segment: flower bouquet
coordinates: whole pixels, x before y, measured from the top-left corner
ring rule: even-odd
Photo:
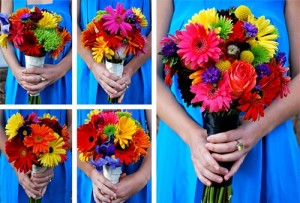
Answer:
[[[77,148],[80,153],[79,157],[82,162],[90,162],[99,172],[103,171],[103,175],[114,184],[118,183],[122,171],[121,167],[123,163],[127,165],[138,161],[143,156],[147,156],[147,150],[150,146],[150,138],[144,131],[139,122],[133,118],[129,112],[115,111],[103,111],[93,110],[88,116],[89,119],[85,120],[85,124],[81,125],[77,130],[78,141]]]
[[[136,56],[140,53],[145,53],[144,47],[147,41],[145,36],[141,34],[141,28],[146,27],[148,23],[140,8],[133,8],[125,10],[122,4],[117,3],[116,9],[113,9],[110,5],[103,10],[98,11],[96,16],[87,26],[86,30],[83,31],[81,37],[82,46],[87,49],[92,51],[93,58],[97,63],[101,63],[105,58],[105,64],[107,69],[116,76],[121,77],[123,72],[125,59],[131,54]],[[118,98],[109,98],[109,103],[118,103]]]
[[[207,9],[195,14],[188,22],[183,30],[178,30],[175,34],[161,40],[162,49],[161,53],[166,75],[165,82],[170,85],[172,84],[172,77],[176,72],[179,87],[184,102],[195,107],[201,107],[204,125],[209,135],[236,129],[239,124],[239,113],[244,111],[244,119],[255,121],[264,116],[264,109],[271,104],[274,99],[285,96],[289,93],[288,85],[290,78],[284,74],[288,71],[283,67],[286,60],[284,53],[278,52],[278,45],[276,41],[279,36],[278,31],[265,16],[254,17],[249,8],[242,5],[236,8],[230,8],[226,10]],[[229,202],[232,195],[231,179],[220,184],[216,183],[204,189],[202,202],[208,203],[221,202]],[[221,165],[229,170],[233,163],[223,163]]]
[[[32,9],[26,8],[22,8],[18,10],[9,17],[7,14],[0,14],[0,17],[2,26],[0,40],[0,47],[7,47],[8,40],[12,42],[15,47],[25,54],[25,60],[26,68],[35,67],[43,67],[46,54],[49,52],[51,58],[57,59],[62,51],[66,43],[71,40],[70,33],[65,29],[59,26],[58,23],[62,20],[61,16],[53,12],[46,10],[41,10],[37,7],[33,7]],[[34,95],[29,95],[28,104],[41,104],[39,93]],[[45,79],[41,74],[41,81],[42,83]]]
[[[57,118],[48,114],[44,114],[43,117],[38,117],[34,112],[24,117],[20,113],[16,113],[9,118],[5,128],[5,132],[8,137],[5,148],[9,162],[14,162],[14,166],[17,170],[17,171],[26,173],[31,170],[31,174],[44,172],[49,167],[54,167],[67,160],[66,152],[70,146],[68,130],[66,125],[62,126],[58,122]],[[36,203],[41,202],[41,197],[36,199],[30,198],[30,202]],[[43,191],[43,194],[46,190],[46,186]]]

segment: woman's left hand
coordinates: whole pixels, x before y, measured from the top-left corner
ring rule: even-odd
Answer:
[[[28,94],[36,94],[40,92],[48,86],[54,83],[59,79],[65,75],[65,74],[64,70],[57,65],[45,64],[43,68],[41,68],[37,67],[27,68],[22,71],[22,80],[21,85],[26,89]]]
[[[222,133],[215,134],[215,135],[208,136],[207,140],[206,147],[212,154],[216,161],[221,162],[235,162],[230,171],[223,177],[227,180],[234,175],[239,168],[248,153],[259,140],[259,136],[255,136],[254,131],[253,133],[254,128],[251,123],[245,123],[236,129]],[[241,145],[238,150],[238,144]]]
[[[42,197],[46,191],[45,189],[48,184],[50,183],[54,176],[54,172],[52,166],[51,168],[47,168],[44,172],[40,173],[38,173],[32,174],[31,178],[30,178],[32,182],[36,184],[40,191],[42,191]]]
[[[145,186],[143,179],[143,178],[138,176],[137,174],[138,172],[135,173],[130,175],[125,175],[121,176],[120,181],[120,182],[116,184],[117,189],[118,187],[116,194],[117,194],[117,198],[111,202],[114,203],[122,203],[124,202],[140,190]]]

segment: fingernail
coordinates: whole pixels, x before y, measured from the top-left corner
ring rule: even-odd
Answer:
[[[226,176],[223,178],[227,181],[229,179],[228,176]]]
[[[207,141],[210,141],[212,139],[209,137],[207,137]]]
[[[213,167],[217,170],[219,170],[219,166],[215,166]]]

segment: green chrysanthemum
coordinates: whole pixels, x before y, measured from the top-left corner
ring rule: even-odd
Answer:
[[[213,28],[211,29],[216,29],[218,34],[222,39],[227,40],[228,38],[228,34],[232,33],[232,30],[233,26],[231,22],[231,20],[227,20],[225,16],[222,16],[218,19],[220,20],[216,23],[213,22],[211,26]]]
[[[101,10],[97,11],[96,15],[93,20],[97,21],[101,20],[103,14],[107,14],[108,13],[104,10]]]
[[[109,136],[114,135],[116,131],[116,125],[108,124],[108,125],[104,127],[103,132],[104,135]]]
[[[39,44],[42,44],[45,51],[51,51],[55,50],[61,45],[62,41],[62,39],[57,30],[54,28],[47,29],[43,28],[38,28],[34,30],[34,33],[38,40]]]
[[[120,111],[116,112],[116,113],[119,118],[123,116],[130,117],[132,116],[132,114],[128,112]]]
[[[263,47],[263,46],[258,45],[253,47],[252,47],[250,51],[252,52],[254,56],[254,60],[252,64],[255,66],[259,64],[266,63],[268,63],[270,60],[270,58],[268,50]]]

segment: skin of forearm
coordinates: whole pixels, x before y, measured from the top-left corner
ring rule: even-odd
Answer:
[[[200,134],[205,135],[206,131],[202,128],[194,121],[190,117],[185,111],[178,103],[168,87],[164,84],[163,79],[163,68],[161,62],[161,58],[159,55],[157,58],[157,99],[157,113],[160,119],[164,120],[182,139],[182,140],[188,144],[190,144],[190,136],[194,135],[197,130]],[[158,29],[157,40],[158,38],[157,47],[161,49],[161,45],[159,44],[159,40],[166,36],[169,28],[169,24],[172,16],[173,10],[173,6],[172,1],[168,0],[160,4],[157,9],[158,18],[157,25]],[[169,116],[171,115],[177,115],[175,116]]]

